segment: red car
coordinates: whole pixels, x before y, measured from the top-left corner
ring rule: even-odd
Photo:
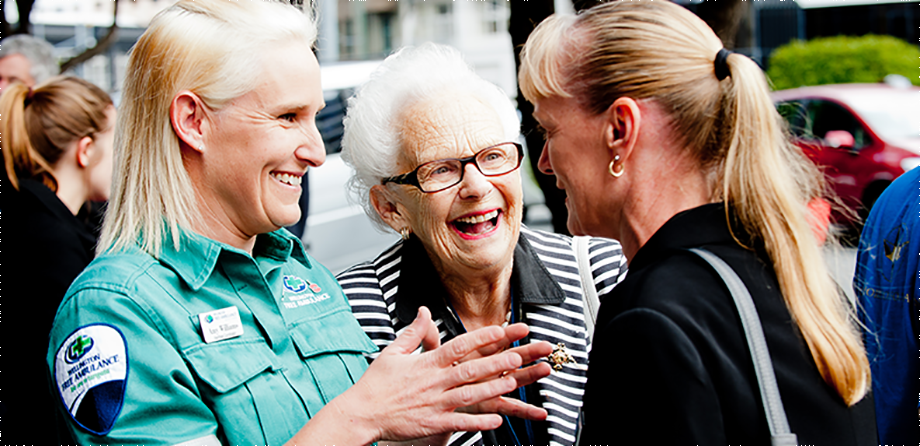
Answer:
[[[920,164],[920,87],[897,88],[884,84],[841,84],[809,87],[773,92],[773,99],[796,139],[797,143],[812,160],[822,167],[830,183],[843,202],[864,217],[882,192],[892,180]]]

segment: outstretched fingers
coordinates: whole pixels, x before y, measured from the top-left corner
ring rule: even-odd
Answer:
[[[472,353],[493,344],[502,342],[505,338],[505,332],[501,327],[495,326],[481,328],[459,336],[451,340],[436,350],[432,352],[432,359],[438,365],[442,367],[447,367],[453,365],[466,357]],[[494,348],[493,353],[502,349]]]
[[[505,375],[512,378],[516,381],[517,387],[525,386],[533,383],[551,374],[552,368],[547,362],[541,362],[525,368],[519,369]]]
[[[526,419],[538,421],[545,420],[548,415],[545,409],[528,404],[513,398],[498,397],[475,406],[470,409],[477,412],[490,413],[496,413]]]
[[[516,380],[510,377],[502,378],[484,381],[473,384],[464,385],[452,388],[444,392],[442,403],[447,407],[454,409],[462,407],[471,406],[499,397],[512,391],[516,388]]]
[[[502,328],[504,332],[503,338],[494,343],[488,344],[476,349],[467,356],[466,360],[482,356],[488,356],[507,348],[517,341],[526,337],[529,332],[529,327],[525,324],[521,323],[517,323]],[[525,360],[525,363],[530,362]]]
[[[539,342],[534,342],[510,349],[509,351],[517,354],[522,357],[523,364],[529,364],[546,357],[553,352],[553,347],[550,343],[543,341],[537,341]]]
[[[383,350],[382,354],[390,354],[394,353],[409,354],[416,350],[421,343],[425,349],[432,346],[431,333],[433,323],[431,319],[431,313],[426,307],[422,306],[419,310],[415,319],[403,332],[396,340]],[[435,327],[435,334],[437,330]]]

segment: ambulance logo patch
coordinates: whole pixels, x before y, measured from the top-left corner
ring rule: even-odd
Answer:
[[[84,335],[80,335],[69,345],[66,353],[65,362],[72,364],[78,361],[91,351],[94,344],[93,338]]]
[[[323,289],[317,284],[293,275],[285,275],[283,278],[283,285],[282,296],[279,302],[286,308],[293,309],[310,305],[327,300],[331,297],[329,293],[322,293]]]
[[[98,435],[104,435],[111,430],[123,405],[128,369],[128,363],[126,342],[121,332],[113,326],[105,324],[92,324],[79,328],[60,344],[55,356],[54,365],[54,378],[58,394],[71,416],[81,428]]]
[[[299,277],[291,275],[285,275],[283,278],[283,285],[286,290],[292,293],[299,293],[303,291],[307,288],[307,282]]]

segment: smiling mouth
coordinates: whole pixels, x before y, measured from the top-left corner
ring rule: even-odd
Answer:
[[[497,227],[500,210],[497,209],[487,213],[459,218],[450,223],[454,229],[463,235],[472,236],[480,236],[488,233]]]
[[[284,173],[275,172],[271,172],[270,175],[277,180],[283,183],[293,186],[300,186],[302,182],[302,176],[295,175]]]

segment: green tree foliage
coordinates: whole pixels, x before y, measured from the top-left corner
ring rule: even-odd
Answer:
[[[920,48],[892,36],[874,35],[866,35],[861,37],[841,36],[814,39],[809,41],[797,40],[776,49],[770,58],[767,74],[773,83],[776,90],[816,85],[843,83],[879,83],[887,74],[899,74],[909,78],[914,85],[920,85],[920,80],[918,67],[920,62]]]

